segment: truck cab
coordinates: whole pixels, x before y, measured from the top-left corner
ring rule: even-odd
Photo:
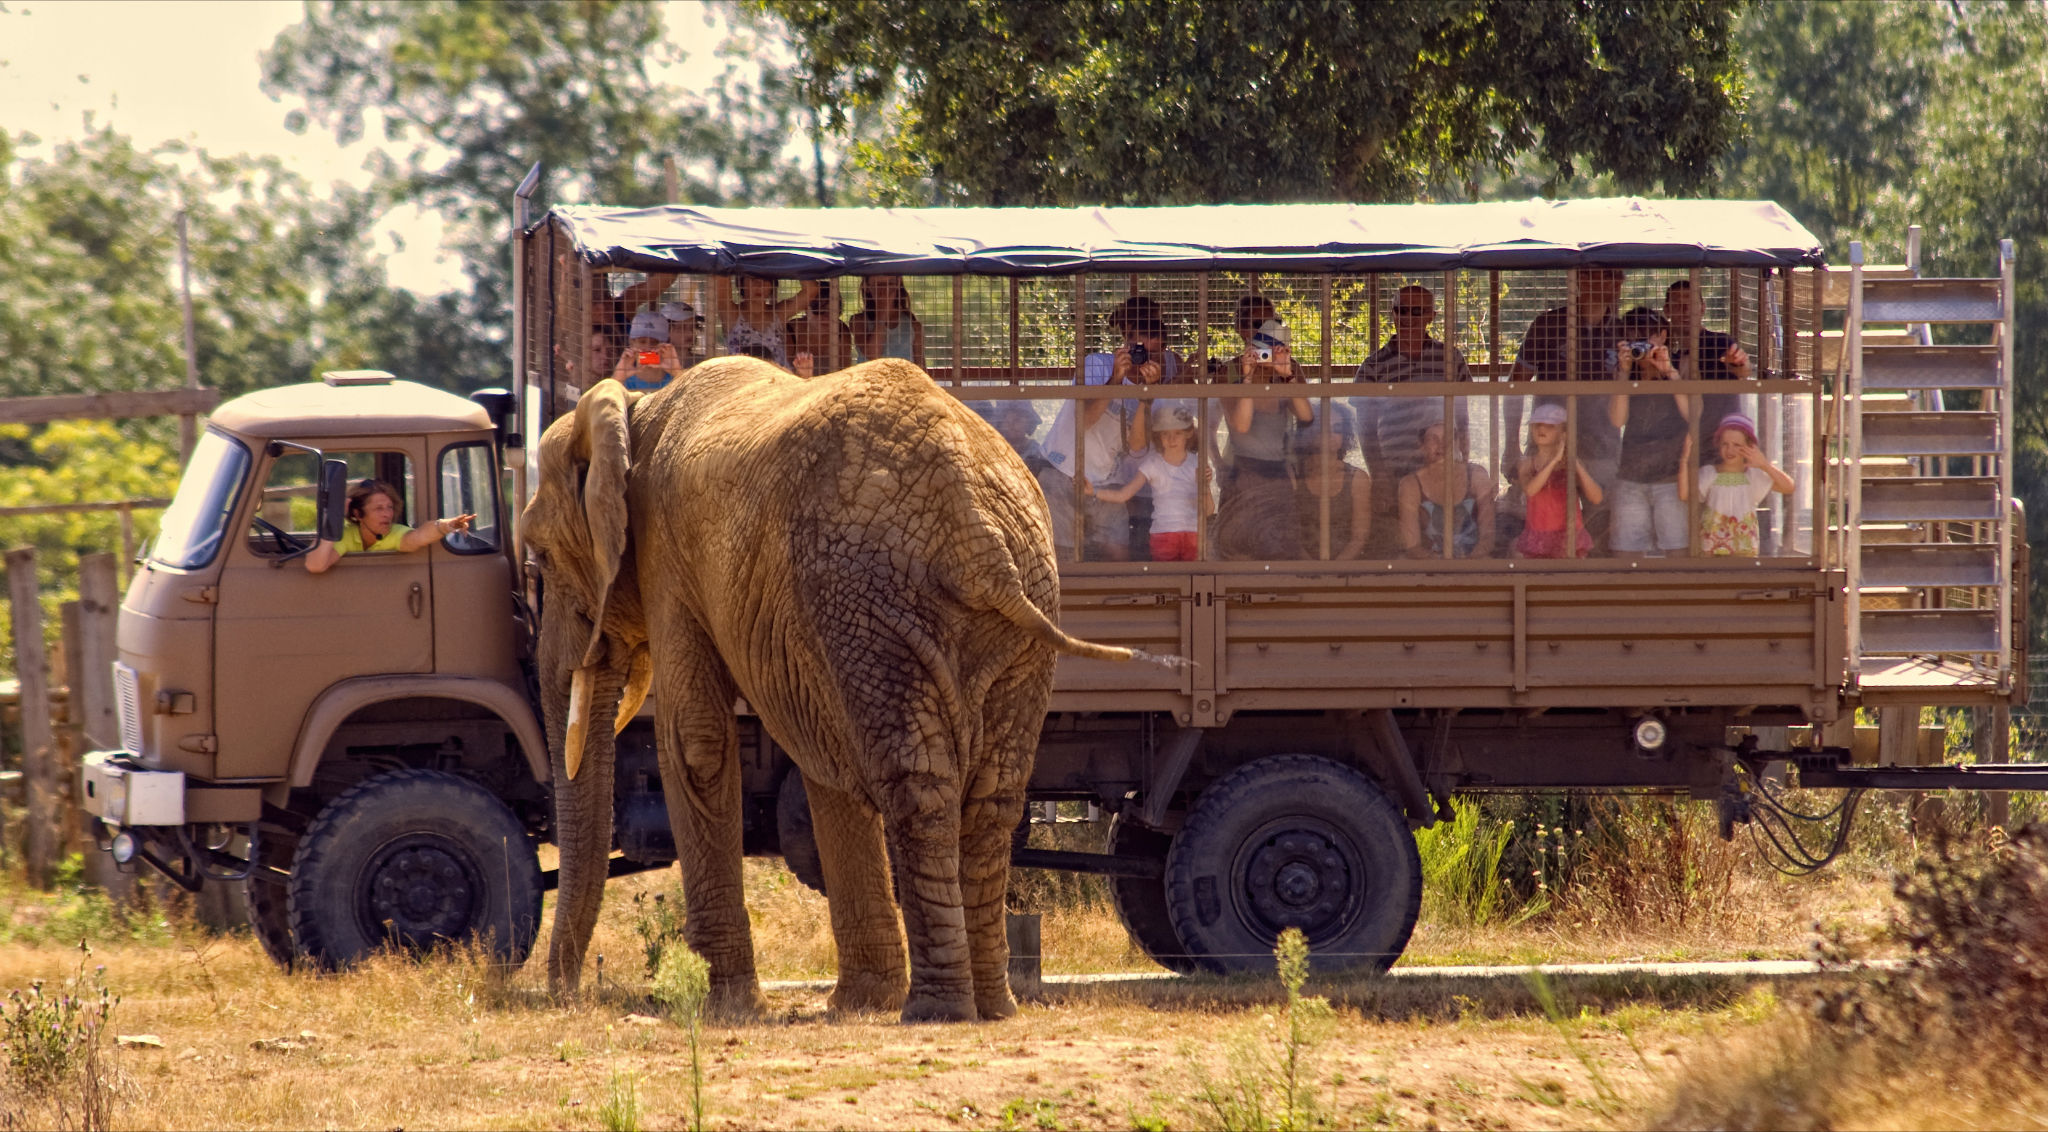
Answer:
[[[499,946],[522,956],[537,926],[541,883],[534,848],[548,826],[548,754],[522,667],[527,635],[501,486],[501,435],[483,405],[377,371],[353,371],[250,394],[222,405],[212,418],[120,608],[115,676],[122,750],[90,754],[82,767],[82,799],[105,826],[116,859],[145,861],[191,889],[205,880],[249,880],[251,917],[271,954],[287,961],[309,936],[320,943],[312,958],[337,964],[382,941],[386,921],[401,935],[455,937],[480,917],[502,919]],[[476,515],[472,524],[416,552],[349,553],[322,574],[308,572],[302,558],[346,519],[344,487],[372,479],[391,485],[403,501],[397,521],[414,527],[460,513]],[[437,808],[456,811],[396,832],[409,849],[371,846],[411,792],[426,819]],[[360,879],[308,877],[308,863],[329,874],[345,866]]]

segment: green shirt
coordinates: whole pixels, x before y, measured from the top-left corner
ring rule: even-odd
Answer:
[[[337,544],[338,554],[344,556],[350,553],[399,551],[402,538],[413,528],[395,522],[390,530],[372,546],[366,548],[363,543],[361,529],[358,523],[346,523],[342,537]]]

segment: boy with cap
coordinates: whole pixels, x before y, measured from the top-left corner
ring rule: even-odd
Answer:
[[[1720,462],[1698,469],[1698,488],[1702,499],[1701,522],[1702,554],[1713,556],[1755,557],[1759,552],[1759,527],[1756,508],[1773,491],[1789,495],[1796,489],[1792,478],[1774,465],[1759,451],[1755,426],[1749,417],[1739,413],[1724,415],[1714,433]]]
[[[1195,561],[1199,558],[1198,511],[1205,508],[1209,495],[1207,478],[1194,449],[1197,421],[1191,404],[1178,400],[1154,401],[1149,414],[1151,443],[1127,482],[1120,488],[1098,490],[1092,484],[1084,486],[1085,493],[1109,503],[1127,503],[1142,487],[1151,487],[1153,503],[1149,541],[1152,561]]]
[[[620,356],[611,376],[622,383],[629,391],[650,392],[664,387],[674,375],[686,368],[670,340],[671,322],[656,311],[641,311],[634,316],[630,325],[628,347]]]

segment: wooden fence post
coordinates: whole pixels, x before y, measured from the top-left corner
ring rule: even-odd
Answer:
[[[23,774],[27,809],[24,835],[26,876],[30,885],[48,890],[54,883],[61,829],[61,806],[57,789],[55,740],[50,713],[50,689],[37,580],[36,551],[30,546],[7,551],[6,561],[23,733]]]

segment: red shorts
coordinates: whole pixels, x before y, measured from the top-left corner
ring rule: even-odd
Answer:
[[[1197,561],[1199,549],[1197,531],[1176,531],[1172,532],[1155,532],[1150,534],[1150,544],[1151,556],[1154,561]]]

